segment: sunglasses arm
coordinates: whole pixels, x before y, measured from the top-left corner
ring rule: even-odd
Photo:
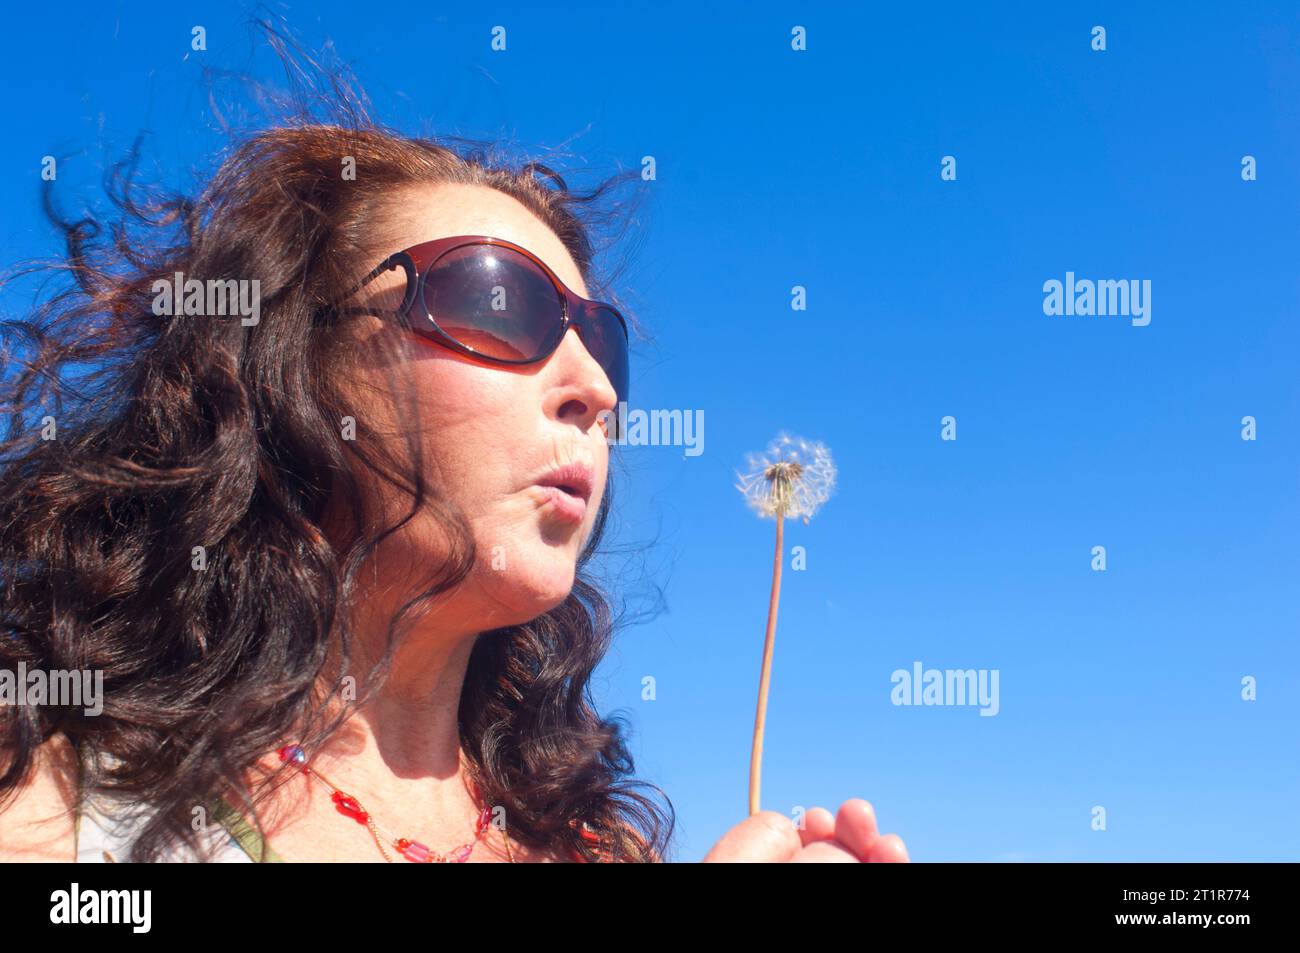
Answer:
[[[351,307],[334,309],[339,314],[373,314],[402,319],[411,298],[410,278],[414,271],[414,264],[405,252],[399,252],[384,260],[343,295],[342,301],[348,300],[379,276],[396,268],[405,268],[408,280],[408,286],[402,307],[396,310],[387,310],[368,307]]]
[[[384,260],[343,295],[343,301],[349,299],[381,274],[403,265],[405,260],[409,260],[409,256],[404,255],[404,253],[397,253]]]

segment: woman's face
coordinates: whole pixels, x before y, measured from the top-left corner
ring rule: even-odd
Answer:
[[[412,434],[419,440],[427,485],[459,511],[471,528],[479,554],[472,574],[438,607],[437,622],[470,633],[531,620],[563,601],[572,589],[577,558],[594,522],[605,489],[609,451],[600,413],[616,409],[616,396],[610,381],[572,328],[554,354],[542,364],[506,367],[486,364],[420,338],[413,338],[413,357],[401,362],[390,347],[367,347],[369,337],[397,334],[392,323],[367,317],[362,333],[362,372],[367,388],[356,392],[358,429],[373,426],[405,461],[404,441]],[[510,240],[535,254],[571,289],[585,298],[589,292],[571,257],[556,235],[517,200],[494,189],[460,184],[411,188],[386,209],[375,238],[379,259],[402,249],[445,236],[484,235]],[[396,588],[427,579],[445,557],[447,543],[434,519],[423,514],[378,553],[378,576]],[[591,492],[581,515],[539,484],[552,470],[574,463],[590,468]],[[397,269],[374,281],[356,300],[391,307],[406,282]],[[409,509],[409,498],[372,479],[367,490],[390,522]],[[391,393],[393,386],[409,388],[414,405],[367,399],[368,387]]]

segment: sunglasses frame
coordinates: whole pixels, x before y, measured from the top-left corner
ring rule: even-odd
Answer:
[[[395,312],[377,312],[373,309],[346,309],[371,313],[387,313],[396,317],[403,328],[427,339],[433,340],[459,353],[494,364],[519,366],[540,363],[549,358],[561,345],[570,327],[576,328],[585,345],[589,335],[597,333],[594,323],[598,309],[608,310],[616,316],[623,335],[625,354],[629,340],[627,321],[618,309],[607,303],[584,298],[568,288],[540,258],[522,246],[497,237],[478,235],[461,235],[442,238],[424,242],[392,254],[369,273],[344,296],[347,300],[380,275],[399,267],[405,269],[406,289],[402,304]],[[455,339],[439,325],[437,319],[424,308],[425,319],[418,328],[411,320],[411,310],[422,294],[428,273],[445,255],[462,247],[479,245],[500,247],[522,255],[548,279],[556,291],[562,310],[560,332],[545,352],[528,359],[501,358],[483,353]],[[618,401],[627,402],[628,394],[618,392],[617,383],[611,379]],[[630,374],[623,390],[630,390]]]

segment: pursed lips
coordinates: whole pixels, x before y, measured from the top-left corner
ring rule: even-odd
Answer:
[[[594,486],[594,474],[591,466],[581,463],[570,463],[553,469],[537,481],[537,485],[544,489],[546,496],[546,503],[559,516],[571,522],[579,523],[584,519]]]

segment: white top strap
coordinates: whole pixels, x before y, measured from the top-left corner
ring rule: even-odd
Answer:
[[[87,863],[131,862],[134,845],[150,815],[149,810],[131,806],[118,799],[92,798],[76,819],[76,862]],[[254,863],[231,833],[213,819],[209,819],[209,828],[201,836],[217,846],[211,857],[212,862],[231,863]],[[159,860],[165,862],[198,862],[201,858],[191,849],[181,845],[173,848]]]

